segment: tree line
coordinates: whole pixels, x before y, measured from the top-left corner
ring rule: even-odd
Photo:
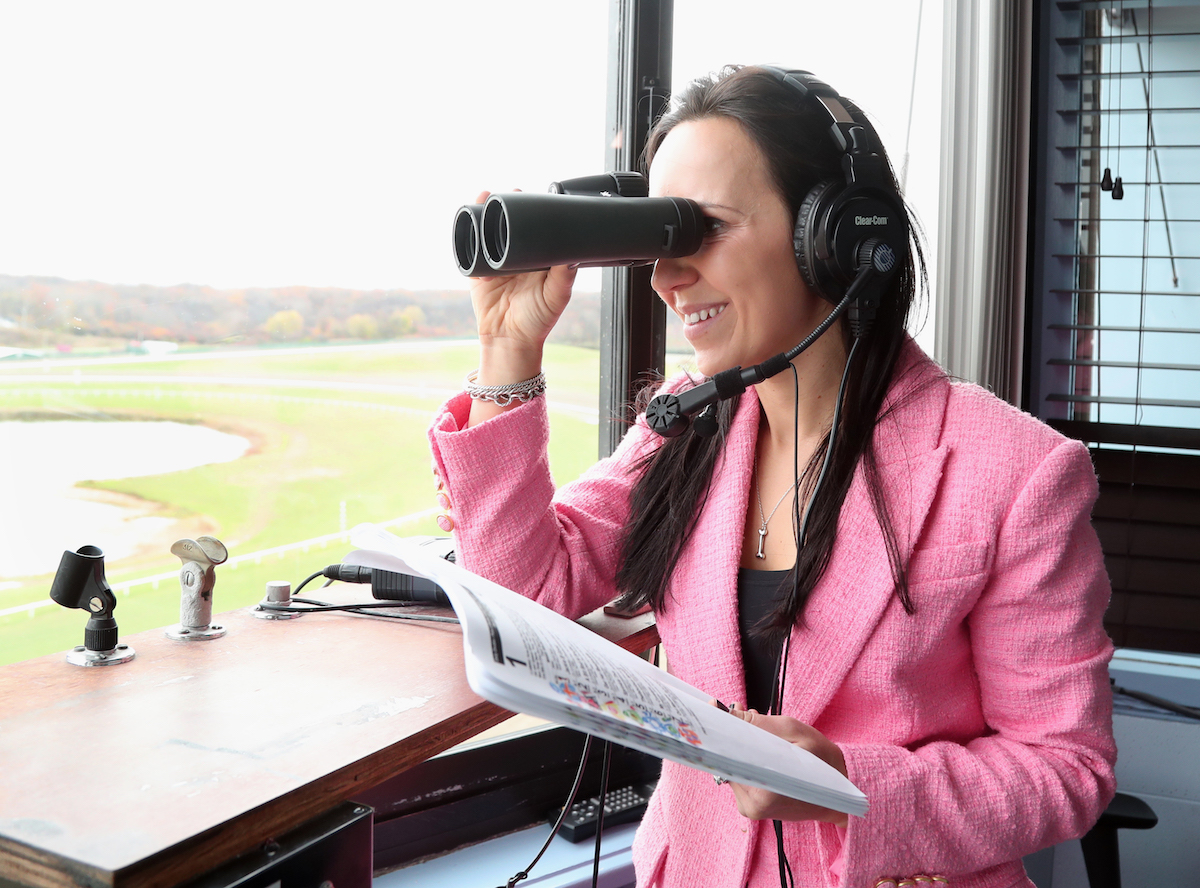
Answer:
[[[473,336],[476,329],[468,292],[459,291],[358,290],[327,287],[292,286],[271,288],[222,289],[190,284],[163,287],[0,275],[0,345],[31,348],[74,346],[155,340],[208,345],[391,339],[414,336],[429,337]],[[597,294],[577,294],[554,339],[573,344],[598,346],[601,308]]]

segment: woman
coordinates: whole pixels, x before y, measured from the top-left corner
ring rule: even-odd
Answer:
[[[1112,796],[1114,750],[1106,668],[1112,647],[1100,624],[1110,591],[1089,514],[1097,488],[1086,450],[972,385],[952,384],[906,335],[904,326],[918,278],[911,262],[890,283],[874,323],[854,351],[827,477],[818,484],[852,336],[840,322],[782,372],[721,407],[717,436],[658,439],[640,417],[615,453],[556,495],[547,469],[545,398],[539,398],[542,345],[569,300],[573,274],[569,269],[478,281],[473,290],[481,347],[479,375],[436,419],[430,434],[443,503],[451,507],[458,550],[467,567],[573,617],[612,599],[653,605],[672,672],[719,699],[740,702],[740,716],[810,750],[848,776],[868,797],[871,811],[860,819],[738,784],[718,785],[704,773],[668,762],[634,844],[639,886],[774,885],[781,877],[780,846],[799,885],[869,886],[904,879],[945,879],[958,886],[1028,886],[1020,857],[1088,830]],[[704,244],[695,255],[657,262],[652,286],[682,321],[702,375],[760,362],[802,341],[832,308],[801,276],[793,248],[793,223],[816,183],[841,179],[841,155],[812,104],[768,70],[743,67],[694,83],[656,125],[647,150],[651,195],[689,198],[702,204],[709,225]],[[803,546],[799,544],[799,514],[808,510]],[[500,405],[513,390],[529,399]]]

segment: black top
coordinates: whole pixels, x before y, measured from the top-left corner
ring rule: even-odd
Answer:
[[[774,673],[782,645],[782,638],[775,642],[753,636],[750,630],[773,611],[781,595],[782,584],[791,571],[770,571],[738,568],[738,611],[739,629],[747,692],[746,707],[764,713],[768,712],[772,698]]]

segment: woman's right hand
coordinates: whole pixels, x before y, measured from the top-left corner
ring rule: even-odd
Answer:
[[[477,382],[482,385],[505,385],[530,379],[541,371],[543,347],[546,339],[568,304],[576,272],[571,268],[561,266],[545,270],[505,276],[474,278],[471,285],[471,298],[476,319],[481,351]],[[472,408],[470,425],[503,411],[492,403],[475,401]],[[490,194],[483,191],[476,200],[482,204]]]
[[[512,349],[540,349],[569,301],[576,271],[565,266],[551,269],[514,275],[474,278],[471,285],[471,294],[481,345],[485,348],[493,346]],[[478,203],[486,202],[489,192],[479,194]]]

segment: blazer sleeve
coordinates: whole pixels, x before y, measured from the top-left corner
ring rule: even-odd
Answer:
[[[1113,648],[1101,622],[1111,592],[1099,544],[1089,519],[1098,486],[1085,447],[1065,440],[1049,452],[1020,489],[998,532],[992,573],[967,622],[983,711],[990,733],[965,743],[936,739],[911,748],[863,743],[842,744],[850,779],[866,793],[872,807],[865,818],[851,818],[847,828],[821,827],[831,868],[843,886],[871,885],[878,877],[940,873],[950,877],[985,870],[1086,832],[1101,814],[1115,791],[1111,703],[1107,667]]]
[[[537,398],[472,428],[465,428],[471,401],[465,394],[452,398],[436,416],[429,432],[436,474],[449,500],[458,557],[466,568],[574,619],[615,598],[614,579],[619,561],[621,533],[629,510],[629,493],[638,476],[635,462],[653,447],[652,434],[641,419],[629,431],[613,456],[599,462],[556,494],[547,453],[549,429],[545,398]]]

